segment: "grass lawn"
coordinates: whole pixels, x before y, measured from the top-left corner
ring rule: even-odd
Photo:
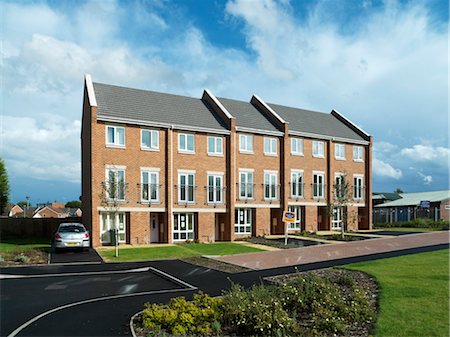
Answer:
[[[126,261],[139,261],[163,259],[172,259],[185,258],[204,255],[226,255],[247,253],[263,251],[262,250],[240,244],[229,242],[222,242],[224,243],[194,244],[179,244],[171,246],[138,247],[134,248],[126,247],[127,248],[119,247],[119,257],[115,258],[115,252],[114,248],[109,249],[98,249],[99,254],[107,261],[111,262]]]
[[[51,247],[51,240],[44,238],[25,238],[3,239],[3,237],[0,241],[0,253],[5,252],[24,251],[32,249],[45,249]]]
[[[375,336],[440,336],[445,337],[449,336],[449,250],[441,250],[435,252],[423,253],[379,260],[346,265],[344,268],[363,271],[376,278],[380,287],[380,309],[375,330]]]

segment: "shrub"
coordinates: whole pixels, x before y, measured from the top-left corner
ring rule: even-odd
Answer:
[[[428,219],[418,218],[408,222],[397,222],[377,224],[374,224],[374,228],[391,228],[395,227],[404,228],[430,228],[444,230],[449,230],[449,221],[443,220],[435,221]]]
[[[290,335],[294,332],[295,322],[284,309],[282,301],[277,296],[276,287],[272,286],[254,285],[249,290],[245,290],[239,285],[233,285],[230,291],[225,293],[223,297],[223,301],[221,306],[222,318],[224,325],[235,328],[233,329],[238,335],[257,336],[285,336]]]
[[[30,259],[27,255],[26,257],[23,253],[19,253],[21,254],[16,255],[14,259],[15,262],[24,263],[29,263],[30,261]]]
[[[193,301],[188,301],[183,297],[172,298],[168,305],[154,304],[147,304],[144,310],[142,319],[144,327],[154,330],[158,330],[162,333],[168,332],[174,335],[184,335],[188,334],[199,335],[209,335],[217,330],[217,324],[219,317],[218,307],[222,300],[213,298],[201,292],[197,294],[194,294]]]

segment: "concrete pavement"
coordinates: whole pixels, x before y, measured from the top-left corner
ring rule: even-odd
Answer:
[[[260,270],[291,266],[355,257],[397,251],[412,249],[422,247],[449,244],[449,231],[441,231],[437,232],[433,232],[405,235],[396,237],[380,238],[360,241],[356,241],[339,244],[335,244],[312,246],[295,249],[289,249],[277,251],[252,253],[227,256],[214,257],[216,260],[256,270]]]

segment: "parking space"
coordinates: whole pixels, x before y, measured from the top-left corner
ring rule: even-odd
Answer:
[[[100,256],[95,249],[90,248],[87,250],[83,250],[83,251],[75,249],[59,250],[57,253],[53,248],[50,254],[50,264],[59,264],[82,263],[97,263],[99,264],[103,262]]]

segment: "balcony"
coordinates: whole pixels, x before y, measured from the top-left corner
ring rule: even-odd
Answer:
[[[253,183],[236,183],[237,193],[237,200],[245,201],[246,202],[255,200],[255,184]]]
[[[150,207],[153,205],[157,205],[161,204],[161,184],[142,184],[138,183],[137,186],[137,200],[142,204],[148,205]]]
[[[290,199],[296,200],[297,201],[305,198],[305,185],[304,183],[298,184],[299,183],[294,184],[291,182],[289,182],[290,188],[291,188],[290,193]]]
[[[197,203],[196,198],[197,186],[195,185],[174,185],[174,196],[175,204],[180,205],[182,205],[186,207],[190,205],[196,205]]]
[[[203,204],[213,206],[215,207],[223,205],[226,203],[226,187],[225,187],[204,186],[205,195],[204,199],[205,203]]]
[[[126,193],[128,185],[122,181],[116,182],[118,181],[102,181],[101,184],[101,192],[99,196],[101,204],[104,206],[113,207],[122,205],[127,202],[126,197]]]
[[[326,184],[322,184],[318,183],[319,184],[312,183],[311,185],[311,189],[312,193],[311,194],[311,198],[315,200],[324,200],[326,197]]]

